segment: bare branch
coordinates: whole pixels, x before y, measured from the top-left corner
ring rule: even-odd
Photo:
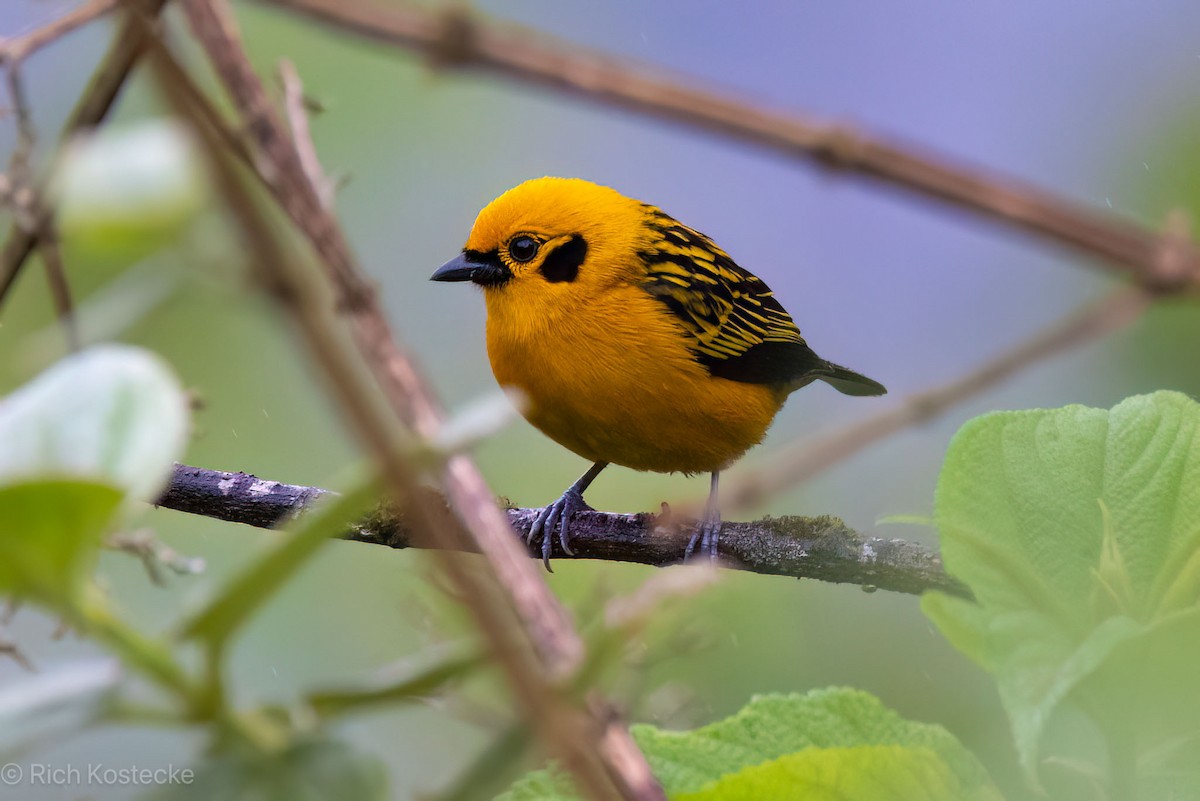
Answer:
[[[555,686],[582,662],[583,647],[566,614],[528,559],[522,559],[508,522],[470,461],[461,456],[450,458],[441,479],[462,526],[437,524],[423,504],[410,502],[405,508],[414,515],[414,529],[430,542],[474,544],[487,557],[485,570],[474,576],[453,558],[439,560],[462,594],[530,720],[590,797],[656,800],[665,797],[651,776],[626,731],[600,738],[594,721],[570,704]],[[441,421],[437,405],[407,356],[398,347],[375,296],[357,266],[337,221],[322,204],[245,54],[227,4],[221,0],[184,0],[183,9],[192,29],[276,175],[275,198],[311,241],[343,306],[361,358],[390,401],[397,418],[422,439],[436,434]],[[213,165],[258,269],[286,292],[280,295],[305,337],[314,358],[351,417],[361,441],[374,454],[391,491],[414,502],[415,476],[404,449],[397,446],[397,419],[381,418],[373,407],[374,394],[356,379],[353,354],[347,352],[323,293],[273,242],[273,233],[236,180],[216,138],[209,138]],[[642,770],[630,772],[630,749],[639,757]],[[618,753],[611,746],[619,739],[629,746]]]
[[[109,538],[106,544],[110,548],[128,553],[140,559],[152,583],[161,586],[165,585],[164,569],[179,575],[197,574],[204,570],[204,560],[199,558],[185,557],[159,541],[151,529],[139,529],[119,532]]]
[[[912,593],[935,589],[966,597],[969,591],[944,573],[938,555],[916,544],[897,539],[865,538],[834,517],[787,517],[724,523],[720,535],[721,565],[726,568]],[[268,529],[283,525],[324,496],[328,490],[264,480],[244,473],[230,473],[178,464],[157,506]],[[680,563],[694,522],[664,515],[582,512],[572,520],[572,554],[565,554],[555,543],[554,559],[592,559],[628,562],[663,567]],[[350,526],[344,538],[396,548],[416,547],[405,515],[383,504],[375,514]],[[507,510],[508,517],[521,543],[540,509],[516,508]],[[426,490],[431,506],[445,510],[445,499],[432,490]],[[526,546],[529,558],[540,559],[540,546]]]
[[[78,28],[116,8],[122,0],[93,0],[80,6],[42,26],[18,36],[0,40],[0,62],[17,63],[23,60],[41,48],[54,42]]]
[[[80,347],[80,337],[69,287],[50,213],[45,198],[35,179],[33,161],[37,138],[21,72],[21,63],[17,60],[9,60],[6,70],[6,84],[16,122],[17,142],[11,158],[9,172],[9,191],[15,224],[39,239],[42,260],[59,321],[64,331],[69,350],[74,351]]]
[[[268,184],[274,196],[311,243],[326,266],[341,297],[340,304],[350,319],[352,334],[370,365],[377,367],[380,384],[403,420],[421,437],[430,438],[440,429],[440,411],[409,357],[398,346],[373,289],[357,265],[340,226],[320,202],[292,142],[240,48],[231,21],[214,17],[210,6],[198,1],[184,5],[218,72],[275,174]],[[522,559],[504,554],[511,549],[509,529],[477,471],[466,460],[453,459],[448,466],[447,489],[471,530],[485,530],[490,544],[481,545],[501,573],[501,581],[511,588],[532,582],[542,588],[513,593],[531,630],[560,633],[567,624],[565,613],[537,575]],[[564,651],[546,654],[551,663],[560,663],[553,671],[570,672],[579,662],[583,647],[575,638],[560,641]]]
[[[1131,324],[1153,303],[1153,296],[1139,286],[1126,286],[1113,291],[1101,299],[1062,319],[1007,352],[952,381],[910,396],[898,406],[809,442],[800,442],[783,449],[761,466],[740,471],[724,483],[723,495],[727,508],[749,508],[761,503],[767,496],[792,487],[844,460],[871,444],[904,428],[930,420],[955,405],[995,385],[1031,364]]]
[[[280,75],[284,89],[284,105],[295,149],[309,182],[316,190],[322,206],[325,210],[333,209],[334,185],[326,175],[321,167],[312,138],[308,117],[305,111],[305,102],[303,86],[294,65],[290,60],[284,59],[279,64]]]
[[[5,72],[5,81],[16,129],[16,144],[11,155],[8,175],[10,195],[14,217],[14,224],[28,230],[37,229],[40,202],[34,182],[33,169],[33,158],[36,141],[36,134],[32,120],[32,114],[27,101],[19,65],[11,62]]]
[[[809,161],[828,168],[879,181],[944,202],[1101,259],[1106,266],[1131,273],[1141,284],[1160,292],[1180,291],[1200,285],[1200,250],[1187,240],[1156,232],[1113,214],[1094,210],[1031,185],[956,164],[923,148],[895,145],[840,126],[755,107],[726,94],[690,84],[571,43],[560,42],[533,31],[490,24],[456,6],[439,12],[413,4],[377,6],[345,0],[258,0],[263,3],[294,11],[370,40],[422,51],[438,66],[474,68],[588,100],[670,120]]]
[[[7,621],[0,625],[0,657],[5,657],[12,660],[20,667],[30,673],[37,673],[37,667],[15,640],[11,639],[6,629]]]
[[[277,201],[310,242],[328,270],[340,295],[340,305],[349,317],[352,335],[370,364],[378,367],[381,386],[403,421],[421,437],[430,437],[440,428],[440,412],[407,354],[396,345],[394,336],[372,288],[357,265],[340,226],[320,202],[292,142],[239,46],[232,21],[214,13],[211,6],[203,2],[191,2],[183,6],[241,114],[245,117],[246,129],[254,132],[257,146],[275,174],[264,177]],[[461,502],[470,510],[468,526],[484,524],[492,541],[506,544],[485,549],[501,566],[502,581],[511,588],[534,581],[542,590],[512,593],[521,606],[521,614],[533,631],[560,632],[567,623],[566,615],[535,572],[530,573],[524,560],[504,559],[502,551],[510,549],[507,523],[497,509],[491,515],[475,500],[482,496],[494,507],[493,497],[469,463],[462,477],[447,483],[451,494],[459,493]],[[582,644],[569,638],[558,645],[566,650],[546,654],[556,671],[570,672],[581,658]]]
[[[68,350],[72,352],[77,351],[82,347],[82,338],[57,235],[53,228],[53,218],[49,215],[40,216],[43,226],[38,236],[38,245],[58,320],[62,328]]]
[[[145,45],[142,16],[156,18],[167,0],[125,0],[132,8],[130,14],[137,14],[137,19],[128,16],[116,35],[110,48],[69,117],[60,135],[60,142],[64,142],[80,131],[95,126],[106,117]],[[0,253],[0,307],[8,295],[22,266],[35,248],[46,221],[38,220],[36,226],[21,225],[18,219],[11,227],[3,249]],[[52,210],[44,209],[42,215],[52,215]]]

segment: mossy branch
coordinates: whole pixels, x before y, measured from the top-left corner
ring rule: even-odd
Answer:
[[[969,598],[968,590],[944,572],[939,555],[925,547],[902,540],[865,537],[834,517],[787,516],[724,524],[720,536],[721,566],[764,574],[806,578],[914,594],[934,589]],[[162,507],[270,529],[288,522],[329,491],[261,479],[251,475],[178,465],[158,503]],[[565,554],[555,543],[554,559],[593,559],[630,562],[661,567],[679,563],[691,532],[689,520],[671,518],[670,514],[620,514],[595,511],[577,514],[572,523],[572,555]],[[348,524],[345,539],[397,548],[414,547],[402,512],[383,506],[365,519]],[[538,509],[510,507],[507,518],[521,538],[527,534]],[[540,558],[540,548],[529,547],[529,556]],[[444,501],[436,498],[436,508],[445,509]]]

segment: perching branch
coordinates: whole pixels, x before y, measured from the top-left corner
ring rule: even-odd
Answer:
[[[1105,266],[1129,273],[1142,285],[1164,293],[1200,288],[1200,248],[1170,231],[1159,233],[1111,213],[1100,212],[1031,185],[964,166],[924,148],[892,144],[839,125],[813,121],[797,115],[767,110],[718,92],[663,75],[573,43],[565,43],[529,29],[496,25],[455,5],[442,12],[410,3],[384,7],[346,0],[258,0],[263,3],[296,12],[368,40],[422,51],[435,66],[471,68],[526,82],[570,96],[680,123],[923,195],[1099,258]]]
[[[897,407],[811,442],[799,443],[771,457],[767,464],[726,480],[726,502],[729,509],[759,505],[767,495],[798,484],[898,430],[931,417],[1001,381],[1027,365],[1134,322],[1152,302],[1150,294],[1136,287],[1123,287],[1089,305],[987,363],[943,385],[914,394]],[[721,532],[721,549],[728,567],[768,574],[874,586],[895,591],[919,593],[932,588],[963,595],[968,591],[943,573],[938,556],[904,540],[867,539],[832,518],[787,517],[743,523],[726,523]],[[249,475],[178,466],[158,505],[177,510],[267,528],[284,523],[326,491],[262,480]],[[683,544],[667,530],[660,530],[654,514],[621,515],[596,512],[580,515],[573,528],[574,558],[555,546],[554,558],[598,559],[664,566],[679,562]],[[385,516],[355,527],[346,538],[404,548],[413,546],[403,521]],[[523,538],[537,509],[509,509],[509,522]]]
[[[786,517],[724,523],[720,534],[721,566],[763,574],[802,578],[917,594],[934,589],[969,598],[969,590],[943,572],[939,556],[924,547],[898,539],[865,538],[835,517]],[[282,526],[329,492],[323,489],[264,480],[251,475],[178,465],[156,505],[176,510],[264,528]],[[691,529],[687,520],[672,520],[668,513],[662,515],[583,512],[573,518],[572,535],[573,556],[563,553],[555,542],[554,558],[622,561],[661,567],[680,563]],[[348,526],[345,539],[397,548],[415,547],[405,516],[382,505],[376,514]],[[510,523],[523,542],[539,509],[517,508],[506,511]],[[436,507],[445,510],[445,500],[428,489]],[[528,547],[528,556],[540,560],[540,544]]]
[[[264,480],[242,472],[217,471],[177,464],[169,482],[155,505],[163,507],[231,522],[241,523],[260,528],[274,528],[288,522],[329,491],[323,489]]]

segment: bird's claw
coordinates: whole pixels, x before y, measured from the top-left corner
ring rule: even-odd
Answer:
[[[571,517],[578,511],[592,511],[591,507],[584,502],[581,491],[571,487],[560,498],[543,509],[532,524],[526,541],[529,545],[541,536],[541,550],[543,562],[548,572],[553,572],[550,561],[555,528],[558,527],[558,541],[563,551],[568,555],[575,555],[569,544],[569,530]]]
[[[722,523],[718,512],[710,512],[699,522],[686,547],[684,557],[685,562],[689,561],[699,545],[699,552],[707,554],[711,561],[716,561],[718,554],[718,541]]]

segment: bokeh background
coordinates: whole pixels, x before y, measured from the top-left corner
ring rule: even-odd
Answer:
[[[587,177],[656,204],[712,237],[773,287],[819,353],[880,379],[892,393],[882,400],[844,398],[821,385],[794,396],[748,465],[787,443],[869,415],[926,386],[949,379],[1106,290],[1113,279],[1084,268],[1079,258],[927,202],[694,132],[477,74],[435,73],[413,55],[347,38],[272,10],[238,5],[248,47],[263,74],[290,57],[324,112],[313,118],[313,133],[326,169],[345,178],[336,205],[355,248],[378,285],[394,323],[452,409],[495,390],[483,344],[484,305],[474,288],[428,283],[428,274],[460,248],[479,207],[526,178],[549,174]],[[729,90],[749,101],[849,123],[1049,187],[1078,200],[1159,225],[1169,209],[1199,207],[1200,5],[1182,0],[891,2],[796,3],[642,2],[574,3],[478,0],[477,10]],[[673,625],[649,634],[637,665],[616,670],[609,679],[635,719],[687,727],[730,714],[756,693],[847,684],[869,690],[908,717],[944,723],[985,761],[1003,790],[1022,798],[1005,719],[991,681],[937,636],[912,597],[754,575],[732,575],[700,597],[668,611]],[[359,457],[281,317],[252,291],[226,228],[208,214],[164,249],[105,251],[66,241],[70,281],[83,299],[131,268],[170,279],[174,293],[121,328],[119,337],[162,352],[202,401],[187,459],[193,464],[336,488]],[[960,423],[986,410],[1080,403],[1108,407],[1129,394],[1167,388],[1200,393],[1193,343],[1200,330],[1194,302],[1160,306],[1131,329],[1035,367],[930,424],[904,432],[752,512],[838,515],[866,533],[934,541],[924,527],[876,524],[885,515],[929,515],[942,454]],[[279,699],[408,657],[458,632],[446,600],[426,584],[422,556],[335,542],[251,626],[236,648],[232,683],[244,703]],[[487,720],[506,703],[482,689],[469,704],[445,703],[376,713],[344,726],[347,739],[387,761],[396,798],[438,789],[491,741]],[[131,617],[160,630],[201,600],[272,538],[261,531],[157,511],[144,521],[180,552],[205,558],[207,573],[154,587],[134,559],[106,556],[101,577]],[[520,421],[480,448],[478,459],[495,491],[522,505],[543,505],[583,471],[585,464]],[[25,68],[37,126],[47,147],[106,45],[112,26],[102,21],[37,54]],[[0,391],[17,386],[60,353],[41,270],[27,269],[0,316]],[[128,727],[84,733],[29,755],[38,762],[157,766],[193,760],[203,743],[189,733]],[[706,481],[611,469],[588,492],[597,509],[636,511],[703,493]],[[612,564],[561,564],[549,581],[586,622],[605,597],[634,588],[652,569]],[[40,666],[98,654],[71,634],[55,638],[56,622],[24,609],[11,622],[10,633]],[[14,35],[49,20],[74,4],[54,0],[8,0],[0,6],[0,35]],[[161,114],[163,105],[144,75],[124,95],[113,122],[120,127]],[[1049,747],[1065,753],[1089,733],[1067,714],[1050,736]],[[26,787],[21,799],[76,798],[76,789]],[[86,788],[88,798],[128,798],[130,788]],[[0,119],[0,154],[11,150],[15,131]],[[0,662],[0,684],[22,677],[18,666]]]

